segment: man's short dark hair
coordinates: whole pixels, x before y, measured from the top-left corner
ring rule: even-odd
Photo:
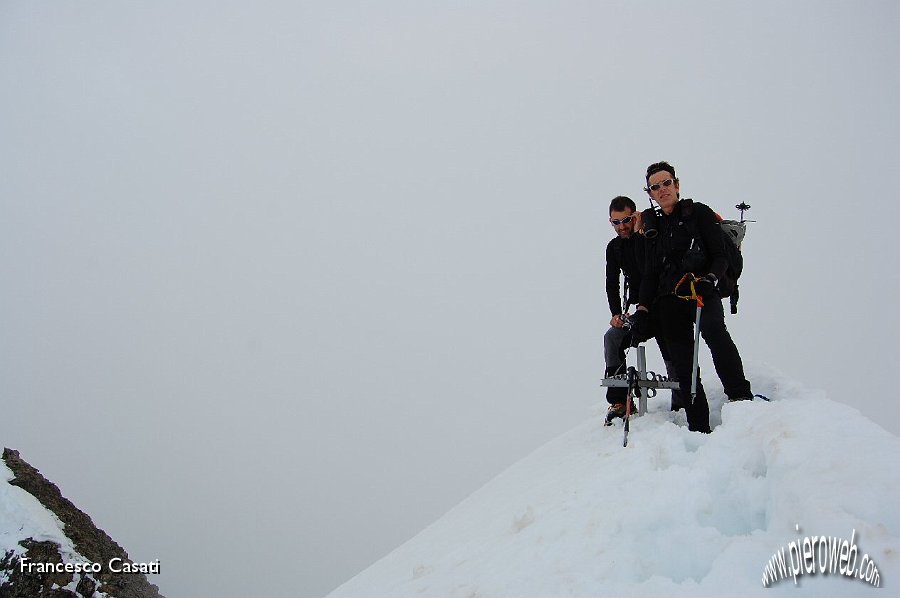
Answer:
[[[624,211],[630,208],[634,213],[636,210],[636,205],[633,200],[625,196],[617,196],[611,201],[610,206],[610,214],[614,211]]]
[[[677,181],[678,180],[673,166],[667,162],[663,161],[649,165],[647,169],[645,179],[649,186],[649,178],[654,174],[664,171],[670,174],[673,179]]]

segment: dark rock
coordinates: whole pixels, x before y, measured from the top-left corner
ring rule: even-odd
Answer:
[[[109,570],[108,564],[111,559],[118,558],[124,563],[132,562],[125,551],[102,530],[96,527],[89,516],[81,511],[62,495],[58,488],[19,456],[18,451],[4,449],[2,457],[14,476],[9,484],[22,488],[58,517],[63,524],[63,532],[72,542],[77,552],[89,562],[102,564],[101,572],[95,573],[68,573],[25,571],[20,566],[20,557],[12,552],[0,556],[0,572],[6,572],[9,578],[0,587],[0,598],[71,597],[90,597],[97,591],[116,598],[162,598],[156,586],[150,583],[143,573],[118,573]],[[62,563],[60,546],[51,541],[37,542],[30,538],[19,541],[31,563]],[[74,581],[77,585],[74,592],[65,588]]]

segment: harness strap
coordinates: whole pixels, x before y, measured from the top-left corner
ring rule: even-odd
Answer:
[[[695,282],[700,279],[690,272],[686,272],[675,286],[674,293],[676,297],[686,300],[696,300],[698,307],[703,308],[703,303],[702,296],[697,294],[695,286]],[[682,295],[678,294],[678,290],[686,281],[689,283],[690,293],[689,295]]]

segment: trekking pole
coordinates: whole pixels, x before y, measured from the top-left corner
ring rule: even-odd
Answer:
[[[622,322],[623,328],[630,331],[632,327],[632,322],[631,318],[626,313],[620,315],[620,321]],[[618,375],[623,367],[627,367],[627,361],[628,355],[630,351],[631,346],[627,346],[624,351],[624,358],[620,365],[616,369],[614,375]],[[626,311],[627,313],[627,304],[626,306]]]
[[[627,369],[628,390],[626,402],[626,410],[624,420],[624,430],[623,447],[627,447],[628,437],[630,426],[629,427],[632,401],[633,403],[634,390],[637,386],[637,374],[635,368],[632,366]]]

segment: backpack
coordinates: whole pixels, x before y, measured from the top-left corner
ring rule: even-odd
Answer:
[[[739,298],[738,280],[742,272],[744,263],[741,251],[741,245],[746,233],[746,222],[742,221],[728,220],[723,219],[716,212],[716,216],[723,239],[724,251],[727,263],[725,276],[718,281],[717,287],[721,297],[730,297],[730,310],[732,314],[737,314],[737,305]],[[695,240],[692,244],[692,250],[697,243],[698,234],[693,218],[693,201],[685,198],[682,208],[682,214],[685,224],[694,236]]]

